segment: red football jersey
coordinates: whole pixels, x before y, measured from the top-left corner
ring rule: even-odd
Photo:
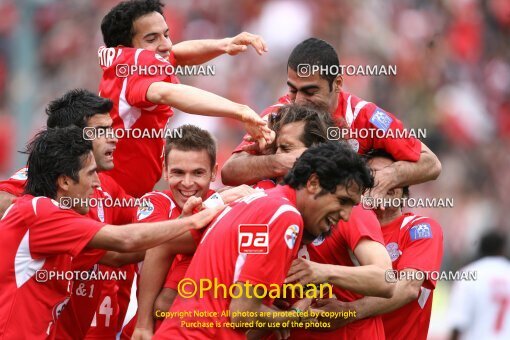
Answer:
[[[78,255],[104,224],[80,215],[73,211],[60,208],[58,202],[45,197],[34,197],[30,195],[23,195],[8,210],[0,223],[0,249],[3,254],[0,264],[0,272],[4,273],[0,279],[0,338],[5,339],[23,338],[28,339],[45,339],[68,300],[71,292],[72,282],[63,277],[51,278],[52,273],[72,270],[72,258]]]
[[[303,220],[296,207],[296,191],[288,186],[280,186],[274,189],[258,192],[230,204],[210,225],[205,233],[188,269],[186,276],[198,283],[201,278],[213,278],[227,287],[236,282],[248,282],[254,285],[261,284],[269,288],[270,284],[282,284],[300,245],[303,231]],[[166,319],[156,333],[154,339],[173,339],[182,338],[205,339],[245,339],[245,333],[224,327],[198,328],[181,328],[181,321],[192,322],[196,321],[213,323],[218,322],[229,322],[229,318],[220,314],[228,309],[231,299],[220,296],[214,299],[214,294],[210,291],[204,293],[203,299],[198,296],[185,299],[178,295],[170,311],[189,311],[192,317]],[[245,253],[241,251],[240,232],[241,224],[259,224],[267,225],[267,253]],[[217,312],[219,317],[193,317],[193,311],[202,311]],[[272,302],[268,299],[263,302],[268,305]]]
[[[395,160],[410,161],[416,162],[420,157],[421,149],[421,142],[415,138],[379,138],[377,137],[390,135],[389,130],[395,131],[404,129],[403,123],[392,114],[379,108],[374,104],[363,100],[342,90],[339,94],[337,110],[332,116],[339,127],[346,128],[359,132],[357,138],[348,141],[358,153],[364,154],[373,149],[383,149],[389,153]],[[278,103],[271,106],[264,110],[261,115],[263,117],[274,112],[283,105],[291,103],[288,94],[278,99]],[[383,130],[378,134],[374,133],[368,134],[367,138],[360,138],[368,133],[361,131],[375,130]],[[250,143],[243,141],[234,151],[234,153],[242,151],[242,147]],[[393,133],[393,136],[398,134]]]
[[[354,250],[360,241],[365,238],[384,244],[383,238],[380,225],[373,211],[367,210],[358,205],[353,208],[348,222],[340,221],[330,236],[322,240],[316,240],[312,244],[302,246],[298,253],[298,257],[302,257],[309,260],[320,263],[347,266],[358,266],[359,263],[354,254]],[[324,337],[330,337],[336,339],[384,339],[384,327],[380,316],[356,321],[342,328],[329,332],[315,332],[298,329],[292,330],[291,335],[291,339],[324,339]],[[349,302],[357,300],[363,297],[362,295],[334,286],[333,291],[336,296],[339,300]]]
[[[142,197],[145,201],[149,202],[147,207],[139,208],[136,217],[135,222],[154,222],[177,219],[181,214],[182,210],[176,203],[170,190],[164,191],[156,191],[148,193]],[[178,283],[184,276],[191,261],[192,255],[187,255],[177,254],[175,258],[165,280],[164,287],[176,289]],[[137,313],[133,318],[126,324],[122,330],[122,339],[130,339],[136,325]],[[204,229],[198,230],[190,230],[191,234],[197,245],[200,242]],[[213,190],[209,190],[206,195],[206,199],[216,192]]]
[[[155,53],[147,50],[131,48],[109,48],[101,47],[98,53],[103,75],[99,87],[99,95],[112,100],[114,105],[110,112],[114,129],[137,130],[145,134],[151,131],[163,131],[173,113],[170,106],[164,105],[156,105],[146,99],[146,94],[150,85],[155,82],[163,82],[178,83],[177,77],[163,73],[155,75],[151,75],[135,72],[130,75],[122,73],[132,66],[143,67],[162,67],[169,66],[168,62]],[[129,138],[119,138],[114,155],[115,168],[108,173],[133,197],[140,197],[147,192],[152,191],[154,186],[161,177],[162,173],[164,138]],[[172,54],[169,59],[175,64]]]
[[[430,218],[415,215],[411,213],[406,213],[389,224],[382,226],[385,243],[393,265],[393,269],[401,271],[408,268],[426,272],[439,271],[443,253],[443,236],[442,229],[438,223]],[[390,339],[426,339],[430,321],[433,293],[436,282],[429,277],[423,282],[419,298],[392,312],[382,315],[386,337]]]
[[[119,314],[124,315],[128,305],[120,307],[117,301],[117,293],[119,285],[128,284],[122,281],[106,280],[93,280],[87,281],[75,280],[73,285],[74,290],[69,302],[52,330],[52,336],[62,337],[69,336],[79,338],[85,337],[90,339],[109,338],[116,335],[117,318]],[[101,186],[95,189],[92,197],[98,199],[98,204],[90,207],[87,217],[109,224],[115,224],[119,225],[131,223],[137,207],[104,207],[101,203],[110,198],[127,201],[132,198],[109,176],[100,171],[98,174]],[[117,269],[102,265],[95,265],[107,251],[98,249],[89,249],[75,257],[72,264],[73,270],[92,270],[104,272],[110,272],[128,269],[125,268]],[[0,182],[0,189],[17,196],[22,195],[27,178],[27,167],[21,169],[7,180]]]

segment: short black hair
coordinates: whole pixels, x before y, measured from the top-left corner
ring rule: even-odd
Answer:
[[[269,117],[269,126],[275,131],[277,139],[282,127],[288,124],[296,122],[304,122],[304,133],[300,137],[300,141],[308,148],[314,145],[320,144],[328,141],[328,129],[335,126],[335,124],[329,112],[315,109],[315,108],[309,106],[294,104],[289,104],[281,107]]]
[[[380,157],[382,158],[386,158],[396,163],[396,159],[389,153],[383,149],[370,149],[364,156],[367,160],[368,161],[374,158]],[[406,186],[402,188],[403,192],[402,196],[408,198],[410,195],[410,191],[409,186]]]
[[[153,12],[157,12],[163,15],[163,9],[164,5],[158,0],[128,0],[120,3],[110,10],[108,14],[103,19],[101,25],[101,30],[106,47],[116,47],[120,45],[128,47],[132,47],[132,39],[135,33],[133,28],[133,24],[135,20],[142,16]]]
[[[289,57],[287,66],[297,72],[298,70],[298,65],[302,64],[313,65],[320,65],[331,71],[339,70],[339,58],[334,48],[330,44],[323,40],[315,38],[309,38],[300,43],[294,48]],[[329,72],[322,72],[319,76],[328,81],[330,92],[333,88],[332,84],[338,75]]]
[[[111,100],[106,98],[101,97],[85,89],[74,89],[67,92],[62,96],[52,101],[46,108],[47,120],[47,128],[61,128],[73,125],[82,128],[86,127],[89,118],[97,114],[105,114],[111,111],[113,104]]]
[[[216,143],[210,132],[193,125],[187,124],[176,129],[182,131],[182,136],[175,134],[167,137],[165,147],[165,166],[167,164],[168,155],[173,148],[181,151],[198,151],[205,150],[209,157],[211,164],[211,170],[216,163]]]
[[[502,233],[495,230],[491,230],[483,235],[480,242],[479,251],[481,257],[490,256],[499,256],[503,255],[505,251],[506,241],[506,236]]]
[[[330,141],[307,149],[297,160],[293,167],[284,178],[284,183],[295,189],[299,189],[305,186],[311,175],[315,173],[318,177],[320,185],[324,192],[335,193],[338,185],[344,186],[347,188],[354,183],[358,185],[362,193],[366,190],[374,187],[374,180],[371,169],[367,165],[364,159],[357,154],[347,142],[341,141]]]
[[[28,169],[27,176],[28,178],[25,187],[25,193],[35,196],[43,196],[55,199],[58,187],[57,183],[57,179],[62,175],[68,176],[78,183],[79,179],[79,172],[83,166],[85,161],[92,150],[92,142],[83,138],[83,130],[75,126],[71,126],[63,128],[50,128],[39,132],[29,144],[26,151],[29,155],[27,165]]]

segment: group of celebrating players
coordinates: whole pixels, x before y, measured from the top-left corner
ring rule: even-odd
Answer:
[[[403,125],[393,114],[342,90],[343,76],[317,72],[304,76],[297,73],[298,65],[340,65],[335,49],[324,40],[309,38],[295,47],[288,59],[288,92],[259,116],[250,108],[205,91],[181,84],[174,74],[118,76],[118,65],[199,65],[223,54],[236,55],[252,47],[261,55],[269,51],[261,37],[246,32],[226,39],[186,41],[172,46],[159,0],[129,0],[116,5],[103,19],[101,26],[105,46],[99,49],[102,76],[98,96],[86,90],[72,90],[47,105],[47,127],[29,142],[27,166],[0,184],[0,248],[4,256],[0,266],[0,339],[114,339],[119,333],[122,338],[147,339],[202,339],[269,338],[316,339],[328,336],[344,339],[427,339],[435,281],[426,276],[388,280],[388,271],[425,272],[439,271],[444,246],[440,224],[430,218],[402,212],[402,207],[382,206],[367,209],[358,204],[365,194],[377,198],[401,198],[409,195],[409,186],[435,179],[442,169],[437,157],[419,140],[412,138],[354,138],[347,141],[328,141],[328,129],[336,127],[357,131],[364,129],[403,130]],[[173,108],[192,114],[234,118],[244,123],[247,135],[220,171],[225,188],[216,192],[209,187],[218,174],[215,140],[208,131],[192,125],[180,126],[181,135],[165,138],[117,138],[113,131],[124,129],[165,129]],[[335,295],[329,298],[284,300],[257,297],[251,285],[238,286],[238,298],[215,296],[212,291],[186,298],[178,293],[181,280],[209,279],[228,286],[239,283],[268,286],[292,282],[305,285],[331,283]],[[267,252],[240,252],[240,225],[262,226]],[[76,272],[127,273],[127,277],[116,280],[96,280],[41,277],[41,273]],[[295,321],[315,324],[326,320],[328,327],[286,328],[232,328],[225,324],[249,324],[254,321],[261,323]],[[92,197],[98,202],[141,199],[142,206],[86,205]],[[356,317],[343,318],[316,317],[323,311],[334,312],[355,311]],[[130,299],[136,299],[138,307],[135,317],[125,320]],[[168,191],[151,191],[162,176],[168,184]],[[93,141],[84,138],[85,127],[101,132]],[[157,318],[169,310],[185,317]],[[63,197],[78,203],[63,208]],[[133,282],[136,286],[136,296],[131,296]],[[214,327],[185,327],[190,324]],[[208,312],[205,317],[192,311]],[[289,312],[281,314],[269,313],[282,310]]]

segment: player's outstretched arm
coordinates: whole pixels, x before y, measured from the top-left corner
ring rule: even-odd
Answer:
[[[413,279],[405,279],[397,281],[393,296],[388,299],[368,296],[350,303],[352,307],[357,313],[357,318],[361,319],[375,316],[391,312],[398,309],[412,301],[418,299],[424,279],[417,280]],[[417,271],[414,269],[406,269],[402,271]]]
[[[234,37],[221,39],[209,39],[184,41],[173,46],[172,51],[178,65],[196,65],[204,63],[217,57],[223,54],[235,55],[247,51],[250,44],[260,56],[261,55],[268,51],[267,46],[262,37],[247,32],[243,32]]]
[[[285,175],[291,169],[299,155],[294,153],[287,153],[267,155],[252,155],[246,152],[240,152],[232,155],[226,162],[222,168],[221,173],[221,177],[224,184],[227,185],[253,184],[264,179],[271,178],[277,178]]]
[[[208,224],[220,211],[224,209],[224,206],[209,208],[191,216],[180,219],[168,221],[144,223],[135,223],[122,226],[106,225],[98,231],[92,239],[86,246],[90,248],[96,248],[116,251],[121,252],[133,252],[151,248],[175,238],[189,230],[202,228]]]
[[[0,218],[1,218],[7,209],[13,202],[13,200],[17,197],[9,193],[2,191],[0,191]]]
[[[344,289],[352,291],[365,296],[377,296],[387,298],[392,297],[395,287],[394,283],[386,282],[386,271],[392,268],[389,256],[384,246],[377,242],[366,239],[362,239],[355,248],[354,253],[361,265],[352,267],[317,263],[300,258],[295,259],[289,271],[286,281],[291,282],[297,281],[302,284],[328,282]]]
[[[263,148],[274,140],[274,132],[268,128],[267,123],[255,113],[252,109],[245,105],[239,104],[217,95],[197,88],[181,84],[176,84],[165,82],[154,82],[149,87],[146,94],[147,100],[155,104],[164,105],[168,105],[180,110],[191,114],[211,116],[232,118],[243,122],[247,133]]]
[[[421,143],[421,153],[418,162],[398,161],[380,170],[375,172],[375,181],[376,187],[371,190],[370,195],[375,198],[381,198],[385,196],[388,191],[394,188],[403,187],[423,183],[437,178],[441,171],[441,163],[435,154],[423,143]]]

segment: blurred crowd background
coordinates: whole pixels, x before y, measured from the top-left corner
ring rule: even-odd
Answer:
[[[497,228],[510,233],[510,223],[505,212],[510,203],[510,23],[510,0],[387,0],[321,0],[307,1],[285,0],[206,0],[184,1],[163,1],[172,41],[176,43],[184,40],[233,36],[243,31],[263,35],[270,52],[260,57],[252,50],[238,57],[223,56],[208,63],[216,67],[216,76],[180,78],[183,83],[199,87],[248,105],[259,112],[286,92],[286,62],[292,48],[301,41],[311,36],[322,38],[332,44],[338,52],[342,65],[397,65],[397,76],[344,76],[344,89],[393,113],[409,128],[425,128],[428,134],[423,141],[437,154],[442,163],[442,172],[438,180],[411,188],[412,197],[454,198],[454,208],[416,209],[417,213],[436,218],[444,228],[445,240],[444,270],[455,270],[474,258],[480,233],[488,229]],[[0,174],[4,179],[24,164],[26,156],[18,153],[33,134],[45,125],[44,109],[48,102],[72,88],[86,88],[96,92],[101,75],[97,59],[97,48],[103,44],[99,27],[102,18],[119,0],[0,0]],[[220,166],[243,136],[242,127],[233,121],[187,115],[177,112],[172,127],[189,122],[210,129],[218,139]],[[448,330],[445,320],[449,282],[440,282],[436,293],[430,338],[442,338]]]

